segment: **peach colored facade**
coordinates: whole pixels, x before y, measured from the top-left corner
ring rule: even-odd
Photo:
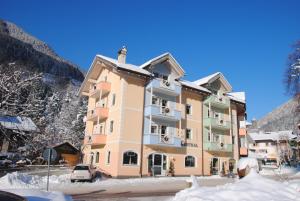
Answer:
[[[240,156],[239,135],[239,121],[245,117],[245,102],[228,97],[224,94],[231,91],[231,87],[222,74],[204,84],[182,80],[184,71],[172,56],[168,53],[155,58],[138,67],[130,64],[126,64],[126,54],[127,50],[123,48],[119,53],[117,60],[99,55],[96,56],[82,85],[79,94],[88,97],[88,110],[86,118],[86,125],[85,138],[82,146],[84,163],[95,165],[100,170],[114,177],[162,176],[173,175],[177,176],[188,175],[200,175],[225,174],[229,172],[229,163],[235,164]],[[219,100],[215,100],[211,90],[221,91],[218,96]],[[220,96],[226,101],[219,104]],[[210,88],[215,85],[220,87]]]

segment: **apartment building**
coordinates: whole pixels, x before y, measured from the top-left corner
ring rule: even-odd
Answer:
[[[226,174],[229,170],[230,163],[234,166],[240,155],[240,148],[239,137],[241,133],[240,121],[245,121],[245,93],[233,93],[231,86],[222,73],[216,73],[193,82],[184,80],[185,71],[170,53],[166,53],[152,59],[139,66],[126,63],[127,50],[123,47],[118,53],[118,58],[114,59],[101,55],[96,55],[79,91],[80,95],[88,97],[88,111],[86,119],[86,130],[84,143],[82,147],[84,155],[83,163],[90,163],[95,165],[101,170],[115,177],[160,176],[174,175],[179,176],[192,174],[197,175]]]
[[[292,130],[287,130],[288,131],[265,132],[249,133],[249,142],[248,146],[249,150],[249,156],[257,158],[259,162],[263,165],[267,165],[271,166],[273,165],[278,166],[281,162],[285,162],[289,161],[294,158],[296,159],[296,153],[294,149],[290,145],[290,141],[297,138],[297,136],[293,134]]]

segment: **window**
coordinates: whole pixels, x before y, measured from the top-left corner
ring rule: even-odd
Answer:
[[[159,101],[158,97],[154,96],[152,98],[152,105],[158,105]]]
[[[103,134],[103,124],[100,124],[100,134]]]
[[[191,156],[186,156],[185,159],[185,167],[195,167],[195,157]]]
[[[95,163],[99,163],[99,152],[96,152],[96,154]]]
[[[114,132],[113,131],[113,127],[114,121],[110,121],[110,133]]]
[[[211,140],[210,132],[208,132],[208,142],[212,141]]]
[[[157,134],[158,132],[158,126],[156,125],[152,125],[151,128],[151,133],[153,134]]]
[[[219,118],[220,116],[220,114],[215,112],[214,114],[214,118]]]
[[[186,106],[186,114],[191,115],[192,111],[192,106],[188,104]]]
[[[130,151],[128,151],[124,153],[123,156],[123,165],[137,165],[138,157],[137,153]]]
[[[115,104],[116,98],[116,94],[113,94],[112,97],[112,106],[116,105]]]
[[[110,164],[110,160],[111,152],[109,150],[107,153],[107,164]]]
[[[186,132],[186,139],[192,139],[192,133],[191,129],[188,129],[187,127]]]
[[[162,75],[162,79],[166,81],[168,80],[168,76],[166,75]]]

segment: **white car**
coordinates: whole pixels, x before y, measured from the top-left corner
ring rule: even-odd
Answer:
[[[72,183],[76,181],[87,181],[92,182],[96,175],[96,168],[92,167],[91,165],[79,164],[75,166],[71,174],[71,181]]]

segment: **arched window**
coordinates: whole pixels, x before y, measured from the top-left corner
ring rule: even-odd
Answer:
[[[99,152],[96,152],[96,154],[95,163],[99,163]]]
[[[126,151],[128,152],[124,152],[123,155],[123,165],[137,165],[138,161],[138,157],[137,153],[136,153],[132,151]]]
[[[185,167],[195,167],[195,157],[191,156],[186,156],[185,159]]]

